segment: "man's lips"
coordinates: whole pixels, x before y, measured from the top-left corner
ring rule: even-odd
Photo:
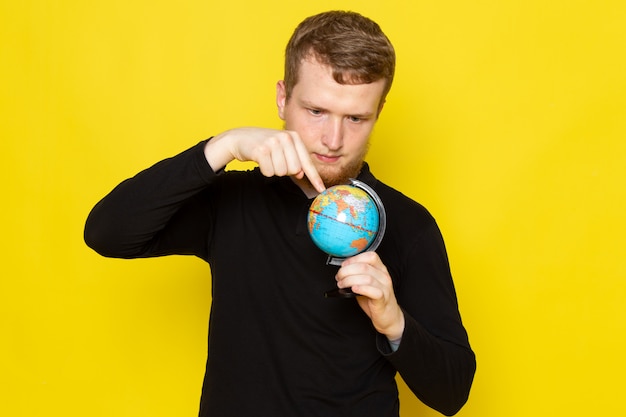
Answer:
[[[335,163],[340,160],[340,156],[336,155],[329,155],[317,154],[316,152],[315,156],[318,160],[324,163],[330,164]]]

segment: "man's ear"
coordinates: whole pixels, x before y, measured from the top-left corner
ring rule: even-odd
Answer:
[[[276,85],[276,102],[278,110],[278,114],[281,120],[284,120],[284,111],[287,99],[286,89],[284,80],[279,80]]]

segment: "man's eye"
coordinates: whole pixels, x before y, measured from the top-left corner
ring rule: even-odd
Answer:
[[[351,122],[358,123],[362,121],[362,119],[358,117],[352,116],[350,116],[349,119]]]
[[[322,111],[321,110],[313,109],[308,109],[309,112],[313,115],[321,115],[322,113]]]

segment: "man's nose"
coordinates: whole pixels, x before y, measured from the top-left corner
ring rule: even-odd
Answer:
[[[323,142],[326,147],[330,150],[337,150],[341,148],[343,144],[343,125],[341,120],[330,119],[327,123],[323,138]]]

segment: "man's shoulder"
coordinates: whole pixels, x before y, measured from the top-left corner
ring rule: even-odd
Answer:
[[[388,204],[391,208],[408,211],[418,215],[430,218],[432,217],[427,208],[419,202],[397,189],[379,180],[378,179],[374,188],[381,198],[386,207]]]

